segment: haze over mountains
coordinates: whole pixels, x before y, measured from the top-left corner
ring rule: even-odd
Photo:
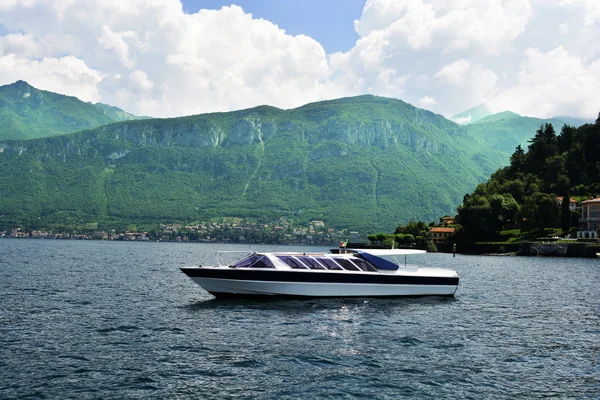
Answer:
[[[192,222],[220,216],[272,218],[291,215],[300,222],[319,218],[332,227],[353,229],[364,233],[393,230],[398,224],[413,220],[435,221],[444,214],[454,214],[463,197],[498,168],[508,163],[508,158],[518,144],[525,145],[544,120],[503,113],[485,117],[469,125],[461,126],[443,117],[398,100],[368,95],[314,103],[288,111],[266,106],[237,111],[166,119],[140,119],[115,107],[81,102],[75,98],[38,90],[21,81],[0,88],[0,193],[0,228],[17,224],[56,227],[69,223],[97,222],[108,225],[122,223]]]

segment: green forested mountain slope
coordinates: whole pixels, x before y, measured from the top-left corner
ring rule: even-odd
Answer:
[[[369,95],[310,104],[293,110],[282,110],[267,106],[227,113],[217,113],[170,119],[152,119],[115,123],[87,131],[37,140],[0,142],[0,193],[0,225],[20,224],[59,226],[73,220],[110,222],[191,221],[217,216],[293,216],[300,220],[323,219],[331,226],[344,227],[361,231],[388,230],[411,219],[431,221],[454,210],[465,194],[487,178],[492,171],[507,162],[508,154],[490,148],[485,142],[451,121],[398,100]]]
[[[90,130],[38,139],[0,141],[0,229],[18,225],[58,228],[81,222],[99,222],[105,226],[122,223],[191,222],[219,216],[263,217],[273,219],[292,216],[299,222],[314,218],[323,220],[333,227],[348,228],[362,232],[388,231],[410,220],[436,221],[441,215],[453,213],[465,194],[487,179],[494,170],[507,164],[516,146],[527,142],[544,121],[508,113],[494,114],[468,126],[460,126],[440,116],[398,100],[371,96],[359,96],[309,104],[291,111],[265,106],[245,110],[166,119],[146,119],[117,122]],[[44,108],[23,103],[19,112],[33,120],[44,120]],[[13,84],[25,100],[35,94],[27,84]],[[6,128],[0,127],[0,138],[7,137]],[[57,135],[60,131],[49,128],[47,135]],[[41,104],[53,93],[43,92]],[[60,107],[54,111],[59,115],[68,115]],[[74,98],[60,96],[63,101]]]
[[[87,103],[73,97],[37,89],[22,80],[9,85],[0,86],[0,140],[40,138],[68,133],[96,127],[117,121],[135,118],[135,117],[115,107]]]

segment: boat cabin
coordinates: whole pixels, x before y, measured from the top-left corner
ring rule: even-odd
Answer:
[[[349,271],[362,271],[377,272],[377,269],[368,261],[353,255],[308,255],[304,253],[293,254],[289,253],[282,254],[272,253],[252,253],[247,257],[232,264],[229,268],[261,268],[294,269],[326,270]]]

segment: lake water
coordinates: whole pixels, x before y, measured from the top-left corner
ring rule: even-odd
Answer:
[[[600,259],[497,257],[427,254],[432,265],[454,267],[462,280],[455,298],[240,301],[216,301],[177,269],[182,265],[213,264],[216,250],[250,249],[246,246],[204,244],[0,239],[0,398],[113,398],[290,399],[294,398],[385,399],[593,398],[600,399]]]

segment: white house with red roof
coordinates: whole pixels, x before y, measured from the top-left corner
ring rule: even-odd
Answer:
[[[578,205],[578,201],[572,198],[569,198],[569,209],[572,211],[577,211],[581,208]],[[563,201],[563,198],[565,197],[559,196],[556,197],[558,205],[561,206]]]
[[[434,242],[435,243],[444,243],[450,235],[454,233],[455,229],[456,228],[446,227],[434,227],[430,228],[429,236],[430,240]]]

